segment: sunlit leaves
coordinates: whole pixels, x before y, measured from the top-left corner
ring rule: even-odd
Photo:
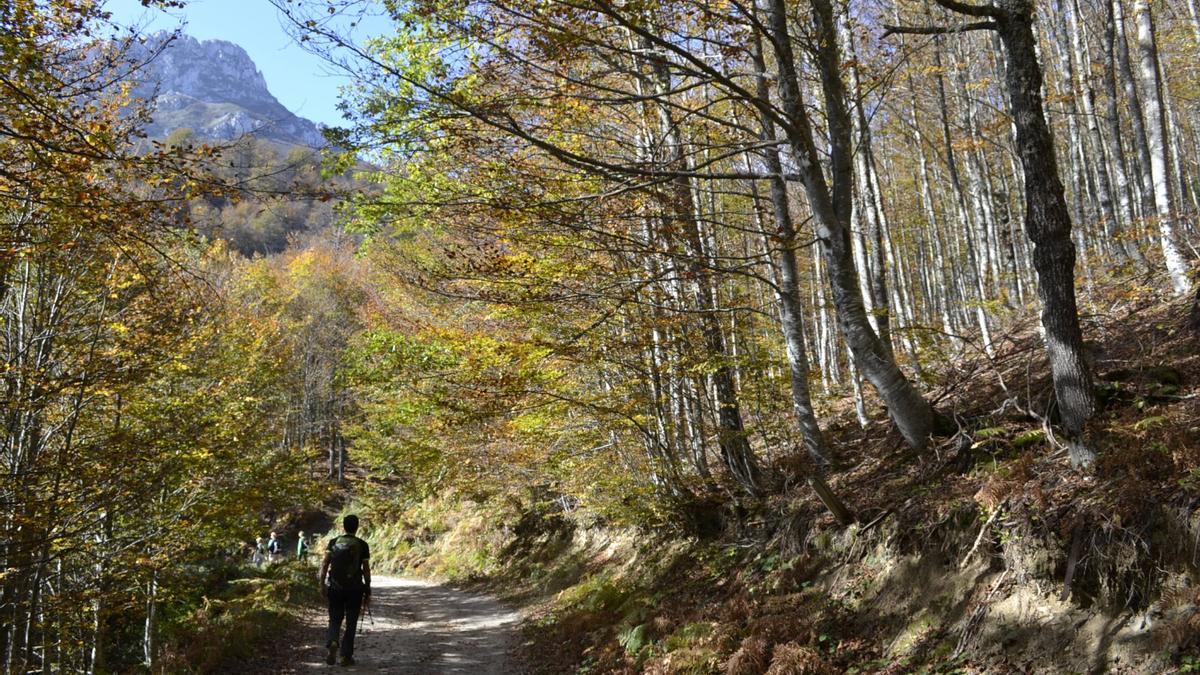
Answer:
[[[104,39],[105,16],[94,2],[18,2],[0,8],[0,365],[0,469],[0,554],[6,572],[0,583],[6,605],[3,637],[16,656],[13,669],[118,672],[141,662],[141,654],[114,644],[117,633],[139,621],[149,599],[170,600],[178,589],[175,574],[185,567],[227,551],[252,531],[264,509],[283,508],[314,496],[307,462],[269,420],[280,417],[283,325],[224,302],[213,287],[221,278],[223,251],[201,257],[181,208],[214,183],[204,169],[214,156],[210,148],[141,143],[145,113],[119,76],[129,67],[126,41]],[[33,643],[57,645],[56,663],[43,662]],[[108,661],[88,664],[94,653]]]

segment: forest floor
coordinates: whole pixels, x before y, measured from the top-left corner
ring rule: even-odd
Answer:
[[[518,645],[519,614],[491,597],[480,593],[455,589],[429,581],[401,577],[375,576],[372,615],[361,619],[355,650],[356,665],[348,668],[337,667],[337,671],[421,675],[464,673],[482,675],[521,673],[521,668],[512,654]],[[325,662],[324,637],[326,618],[323,608],[311,608],[283,635],[267,647],[241,672],[266,673],[317,673],[332,670]]]

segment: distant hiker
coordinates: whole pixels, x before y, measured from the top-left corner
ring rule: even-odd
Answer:
[[[303,531],[298,532],[298,538],[296,552],[297,559],[302,562],[306,562],[309,550],[309,545]]]
[[[371,590],[370,586],[369,545],[355,535],[360,524],[357,515],[347,515],[343,521],[345,533],[329,541],[318,578],[322,597],[328,601],[329,621],[326,644],[328,650],[327,663],[333,665],[338,654],[339,642],[338,638],[343,618],[347,624],[340,645],[341,665],[353,665],[354,638],[360,612],[364,606],[369,606]]]
[[[265,558],[266,549],[261,536],[255,538],[254,551],[252,555],[252,563],[256,566],[261,567]]]
[[[278,539],[276,534],[273,530],[270,534],[270,538],[267,544],[268,561],[272,563],[276,562],[282,552],[282,544]]]

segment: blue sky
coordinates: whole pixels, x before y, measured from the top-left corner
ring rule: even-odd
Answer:
[[[167,12],[143,7],[138,0],[107,0],[104,5],[118,24],[137,25],[151,31],[163,29],[170,30],[183,26],[186,33],[198,39],[221,39],[236,43],[245,49],[263,74],[270,90],[280,102],[297,114],[317,122],[335,126],[342,120],[336,108],[339,86],[347,82],[341,74],[333,74],[332,69],[318,57],[307,52],[294,42],[283,29],[277,10],[266,0],[190,0],[184,9]]]

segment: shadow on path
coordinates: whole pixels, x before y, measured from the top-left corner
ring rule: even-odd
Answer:
[[[348,672],[426,675],[451,674],[503,675],[522,672],[514,664],[509,652],[515,645],[520,615],[489,597],[456,590],[423,580],[376,576],[373,582],[372,615],[361,618],[355,652],[356,665],[348,668],[325,665],[323,648],[325,613],[312,613],[287,647],[274,659],[277,665],[273,672],[286,673]],[[254,672],[268,672],[258,667]]]

